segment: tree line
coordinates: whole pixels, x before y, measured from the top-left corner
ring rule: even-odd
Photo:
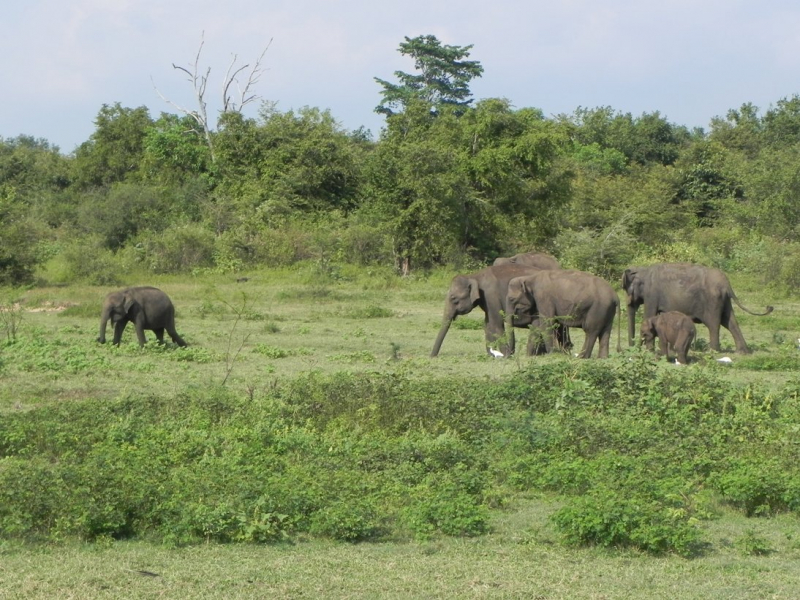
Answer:
[[[400,52],[414,59],[415,73],[395,72],[396,83],[377,78],[385,124],[377,137],[364,130],[346,131],[329,111],[313,107],[282,111],[265,101],[254,118],[237,111],[222,111],[214,131],[203,131],[189,113],[151,115],[146,107],[101,106],[90,138],[66,156],[46,140],[23,136],[0,140],[0,284],[29,284],[44,264],[50,280],[119,283],[127,272],[239,271],[259,265],[280,266],[307,260],[323,265],[345,262],[386,267],[407,275],[442,265],[469,268],[503,255],[535,249],[556,254],[564,265],[615,279],[633,261],[683,260],[754,273],[768,284],[791,291],[800,281],[800,174],[800,96],[781,99],[764,111],[749,103],[711,120],[708,131],[674,124],[657,111],[636,116],[608,107],[578,107],[573,113],[548,116],[535,107],[516,108],[503,97],[473,101],[468,84],[484,70],[478,61],[468,60],[472,46],[445,46],[432,36],[419,36],[400,43]]]

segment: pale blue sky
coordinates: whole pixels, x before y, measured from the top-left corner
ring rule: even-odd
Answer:
[[[470,59],[481,61],[486,73],[471,85],[475,98],[505,97],[517,108],[538,107],[548,116],[602,106],[636,115],[657,110],[674,124],[707,128],[711,119],[750,101],[764,111],[779,100],[800,93],[800,4],[794,1],[682,0],[408,0],[401,3],[320,0],[26,0],[5,5],[0,23],[0,137],[10,138],[22,134],[45,138],[68,154],[94,132],[93,121],[102,104],[118,102],[127,107],[148,106],[151,116],[177,111],[158,96],[152,84],[176,104],[195,108],[191,87],[171,65],[190,66],[204,34],[201,65],[212,68],[207,96],[210,114],[219,110],[222,81],[233,54],[240,56],[240,65],[256,59],[272,38],[273,42],[264,58],[265,73],[255,91],[283,111],[309,105],[329,110],[347,130],[366,126],[377,135],[384,119],[372,111],[381,99],[373,76],[394,81],[394,70],[413,71],[413,64],[396,51],[404,36],[435,34],[445,45],[474,45]]]

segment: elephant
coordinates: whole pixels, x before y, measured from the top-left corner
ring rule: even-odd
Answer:
[[[497,257],[492,265],[514,264],[534,267],[540,269],[561,269],[561,266],[555,258],[547,254],[532,252],[513,255],[512,257]]]
[[[475,273],[455,276],[452,281],[446,299],[442,324],[436,339],[430,357],[437,357],[443,341],[451,324],[457,316],[467,314],[478,306],[485,312],[484,327],[487,353],[492,354],[490,345],[505,334],[505,326],[502,312],[505,306],[508,283],[513,278],[538,272],[538,268],[514,264],[489,266]],[[503,344],[500,351],[505,357],[514,353],[514,344]],[[529,355],[537,352],[536,340],[531,338],[527,349]],[[533,321],[521,319],[513,324],[518,327],[526,327]],[[568,335],[563,327],[559,332],[565,344],[568,343]]]
[[[131,287],[109,293],[106,297],[103,304],[98,342],[105,343],[105,335],[107,323],[110,319],[114,325],[113,344],[119,345],[123,331],[129,321],[134,323],[140,348],[147,342],[143,330],[151,330],[155,333],[159,343],[163,343],[164,331],[168,332],[171,338],[178,346],[184,347],[188,345],[176,332],[174,319],[175,309],[169,297],[161,289],[145,286],[143,287]]]
[[[669,349],[672,348],[676,354],[677,364],[688,364],[688,351],[696,336],[696,328],[691,318],[679,311],[668,311],[643,320],[640,333],[644,344],[650,351],[654,351],[654,338],[658,336],[659,342],[658,356],[665,356],[669,361]]]
[[[590,358],[598,337],[600,342],[599,358],[607,358],[615,313],[619,312],[620,302],[617,294],[608,282],[592,274],[573,270],[543,270],[535,273],[515,278],[509,282],[506,303],[506,323],[511,324],[519,320],[524,323],[538,318],[538,325],[542,331],[548,353],[557,345],[553,329],[556,324],[569,327],[581,327],[585,333],[585,342],[578,356],[582,358]]]
[[[742,309],[752,315],[763,316],[773,312],[773,306],[767,306],[764,313],[754,312],[742,305],[734,293],[726,275],[718,269],[687,263],[662,263],[646,267],[636,266],[626,269],[622,278],[622,287],[627,295],[629,346],[634,344],[636,310],[644,303],[644,319],[650,318],[662,312],[679,311],[690,317],[694,323],[703,323],[709,329],[709,345],[713,350],[720,351],[719,333],[721,325],[729,330],[734,339],[737,353],[750,353],[734,314],[731,299]]]

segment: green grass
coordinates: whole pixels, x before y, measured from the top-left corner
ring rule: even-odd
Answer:
[[[404,530],[361,544],[327,541],[317,534],[371,534],[370,506],[362,513],[348,511],[349,501],[332,505],[282,542],[164,546],[154,535],[122,540],[102,534],[83,544],[70,535],[40,543],[0,536],[0,596],[27,598],[242,597],[371,597],[712,598],[795,597],[800,583],[800,530],[795,513],[785,513],[786,481],[758,477],[774,472],[745,462],[728,465],[716,496],[687,488],[684,502],[674,505],[703,536],[704,549],[689,560],[669,552],[657,557],[632,548],[566,546],[551,517],[573,500],[559,491],[604,469],[613,474],[626,467],[634,484],[648,445],[639,439],[649,426],[711,410],[695,407],[678,394],[674,405],[647,400],[647,412],[630,420],[587,381],[606,381],[607,374],[636,368],[643,355],[635,348],[616,353],[616,327],[610,359],[589,366],[565,355],[497,360],[484,354],[480,311],[455,321],[436,360],[427,358],[441,320],[445,292],[452,272],[402,280],[348,268],[342,281],[313,285],[308,273],[289,269],[251,273],[244,284],[229,276],[161,277],[126,283],[158,285],[170,295],[178,310],[177,329],[191,346],[138,346],[130,324],[119,348],[96,343],[100,306],[108,288],[73,286],[7,292],[22,303],[13,343],[0,321],[0,419],[22,426],[10,439],[21,440],[48,422],[52,437],[36,434],[36,454],[70,443],[67,432],[78,426],[81,407],[112,411],[120,407],[163,406],[144,431],[165,437],[152,441],[192,459],[192,443],[209,450],[204,469],[226,467],[213,462],[213,448],[225,461],[252,446],[239,445],[256,426],[267,432],[275,409],[299,419],[293,440],[301,464],[326,464],[331,439],[352,446],[375,444],[362,458],[369,463],[422,444],[449,477],[459,469],[487,475],[481,502],[490,509],[488,530],[477,521],[459,523],[478,534],[456,538],[437,530],[417,535]],[[775,304],[773,316],[755,317],[735,311],[753,355],[734,355],[731,335],[722,331],[723,354],[695,350],[691,366],[681,368],[663,361],[646,370],[648,382],[687,377],[688,397],[716,379],[740,392],[735,419],[724,425],[744,440],[729,440],[728,448],[761,448],[764,457],[781,456],[797,441],[784,391],[797,386],[800,304],[738,291],[747,307]],[[612,439],[624,444],[605,455],[555,456],[546,468],[527,469],[528,455],[514,444],[555,444],[565,434],[562,448],[601,448]],[[312,387],[281,409],[274,394],[311,376],[342,382],[340,400],[319,402]],[[80,435],[84,452],[136,462],[146,448],[125,455],[112,437]],[[213,444],[203,424],[227,405],[250,419],[240,426],[227,416],[229,432],[242,432]],[[372,500],[394,520],[410,528],[420,517],[402,513],[402,493]],[[105,421],[114,435],[137,432],[123,410]],[[418,438],[392,443],[386,433],[399,422]],[[387,378],[400,388],[370,399],[365,391]],[[766,490],[752,509],[769,515],[750,519],[742,511],[758,487]],[[382,490],[377,471],[366,471],[356,483]],[[659,450],[658,468],[680,459],[665,446]],[[352,491],[354,483],[343,472],[329,483]],[[232,399],[229,406],[209,391],[223,386]],[[786,429],[747,429],[768,425],[775,414]],[[545,395],[555,404],[534,419]],[[0,475],[19,457],[0,458]],[[468,441],[483,432],[494,432],[478,446]],[[463,393],[460,402],[438,397],[437,393]],[[269,538],[269,522],[256,519],[253,523]],[[59,465],[45,454],[42,474]],[[47,408],[69,416],[49,422]],[[78,512],[65,532],[84,523]],[[577,348],[584,341],[581,331],[571,332]],[[333,395],[340,388],[326,383],[321,390]],[[721,355],[733,357],[731,366],[716,362]],[[487,473],[477,467],[482,460],[494,466]],[[431,484],[414,480],[419,494]],[[180,431],[182,447],[168,440]],[[699,325],[700,348],[708,333]],[[257,529],[235,535],[260,537]],[[92,475],[91,462],[77,466]],[[670,437],[679,446],[686,433]],[[494,480],[503,472],[511,475],[508,481]],[[518,347],[524,349],[524,335],[517,334]],[[169,412],[170,403],[188,413]],[[706,468],[698,452],[698,473]]]

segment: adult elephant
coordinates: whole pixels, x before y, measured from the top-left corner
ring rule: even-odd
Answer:
[[[175,311],[173,304],[167,294],[158,288],[145,286],[143,287],[130,287],[122,290],[109,293],[106,297],[103,304],[98,342],[105,343],[105,335],[107,324],[110,319],[114,326],[113,344],[119,345],[122,334],[128,322],[133,321],[140,347],[147,343],[143,330],[152,330],[160,343],[163,343],[164,332],[167,331],[173,341],[180,346],[187,346],[186,342],[176,332],[174,319]]]
[[[636,310],[644,303],[644,319],[649,318],[663,312],[676,311],[686,314],[696,323],[703,323],[709,329],[709,344],[712,349],[720,351],[719,333],[721,325],[729,330],[734,339],[737,353],[750,353],[734,314],[731,299],[742,309],[751,315],[762,316],[772,313],[773,307],[768,305],[764,313],[754,312],[742,305],[734,293],[726,275],[718,269],[687,263],[663,263],[645,267],[637,266],[626,269],[622,278],[622,286],[627,296],[629,346],[634,344]]]
[[[620,301],[617,294],[608,282],[592,274],[573,270],[543,270],[536,273],[515,278],[509,282],[506,303],[506,325],[517,321],[526,322],[536,319],[544,337],[547,352],[558,346],[554,331],[557,326],[580,327],[585,331],[585,341],[579,357],[589,358],[599,338],[599,358],[608,358],[614,316],[619,310]]]
[[[517,254],[511,257],[500,257],[496,258],[493,264],[495,266],[507,264],[514,264],[533,267],[540,269],[562,269],[557,260],[553,257],[543,253],[529,252]]]
[[[514,264],[492,265],[476,273],[454,276],[447,294],[442,324],[436,339],[430,356],[436,358],[451,324],[457,316],[469,314],[475,307],[479,307],[485,312],[484,328],[487,352],[491,353],[490,346],[505,334],[503,314],[509,282],[516,277],[535,273],[541,270],[534,267]],[[500,349],[505,357],[514,353],[513,340],[511,344],[505,342]],[[515,327],[527,327],[533,320],[532,319],[515,321]],[[538,351],[533,339],[529,340],[528,353],[533,354]]]

